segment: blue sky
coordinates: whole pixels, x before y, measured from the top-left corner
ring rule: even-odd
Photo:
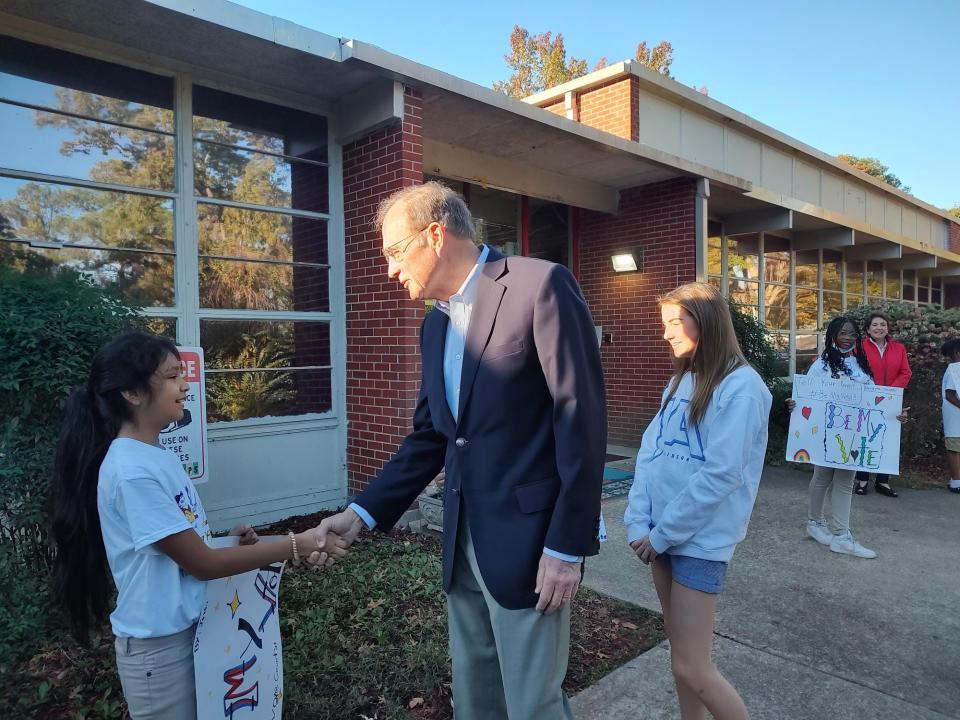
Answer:
[[[241,4],[335,36],[353,38],[485,86],[510,74],[504,60],[512,27],[518,23],[532,32],[563,32],[568,56],[586,58],[591,66],[603,55],[611,62],[632,57],[640,40],[652,45],[664,39],[674,44],[672,76],[687,85],[707,86],[710,96],[825,152],[879,157],[920,198],[941,208],[960,204],[960,11],[958,0],[921,0],[913,3],[891,0],[811,0],[776,4],[766,0],[658,2],[611,0],[601,3],[554,1],[549,3],[490,0],[478,2],[386,2],[371,0],[242,0]]]

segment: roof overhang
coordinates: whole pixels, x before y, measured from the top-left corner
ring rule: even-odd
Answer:
[[[143,0],[136,2],[113,0],[0,0],[3,24],[21,36],[151,69],[159,67],[190,72],[198,79],[224,87],[281,97],[328,114],[342,141],[402,116],[402,94],[398,102],[397,82],[421,91],[423,102],[424,170],[607,212],[616,212],[620,190],[676,177],[706,177],[715,185],[749,192],[750,182],[581,124],[362,42],[337,38],[221,0],[196,3],[185,0]]]

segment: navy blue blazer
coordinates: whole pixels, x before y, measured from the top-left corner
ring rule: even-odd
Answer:
[[[535,582],[543,547],[573,556],[598,554],[598,527],[607,430],[605,393],[600,355],[592,318],[576,281],[564,266],[524,257],[505,257],[492,248],[477,280],[477,292],[467,335],[461,382],[459,421],[455,421],[446,402],[443,357],[448,316],[435,308],[426,315],[421,328],[422,381],[411,432],[377,478],[355,501],[376,519],[378,529],[389,530],[441,468],[446,468],[444,499],[443,578],[444,590],[450,589],[458,526],[463,512],[468,519],[479,568],[487,588],[500,605],[512,610],[536,605]]]

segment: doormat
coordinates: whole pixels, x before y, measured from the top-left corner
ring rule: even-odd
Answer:
[[[605,467],[603,475],[602,498],[616,497],[628,494],[632,484],[634,473],[630,471],[622,470],[610,467]]]

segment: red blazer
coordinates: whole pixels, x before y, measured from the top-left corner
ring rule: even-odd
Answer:
[[[862,345],[873,374],[875,384],[880,385],[905,388],[913,374],[908,363],[906,351],[904,345],[888,337],[885,350],[882,357],[876,343],[869,337],[864,339]]]

